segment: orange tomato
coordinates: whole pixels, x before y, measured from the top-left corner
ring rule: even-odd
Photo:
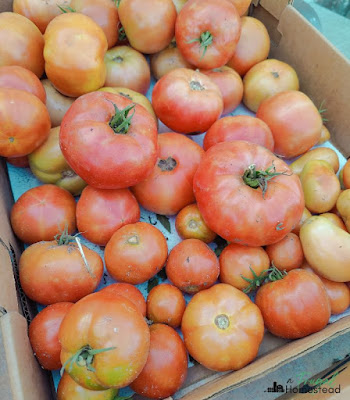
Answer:
[[[247,11],[249,7],[252,0],[229,0],[235,7],[240,16],[244,15]]]
[[[344,166],[342,170],[342,178],[343,188],[346,189],[350,189],[350,160],[348,160]]]
[[[319,145],[324,143],[329,140],[331,136],[329,131],[325,125],[323,125],[321,132],[321,136],[317,144]]]
[[[320,214],[320,216],[326,218],[335,225],[344,230],[345,231],[347,231],[347,229],[342,219],[338,215],[331,212],[327,212],[327,213]]]
[[[306,208],[305,207],[301,218],[297,225],[296,225],[292,231],[292,233],[295,233],[296,235],[300,235],[299,234],[301,227],[306,220],[312,216],[312,215],[308,209]]]

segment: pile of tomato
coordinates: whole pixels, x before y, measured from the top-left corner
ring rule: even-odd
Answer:
[[[13,12],[0,13],[0,154],[17,167],[27,167],[43,183],[20,196],[11,210],[11,225],[16,236],[27,245],[19,261],[20,284],[28,297],[45,307],[29,325],[29,341],[42,368],[62,371],[58,389],[58,400],[117,399],[118,390],[129,385],[137,394],[160,399],[173,395],[185,383],[189,356],[213,371],[239,370],[256,358],[266,329],[276,336],[294,340],[324,329],[332,314],[341,314],[350,306],[350,161],[340,170],[338,154],[328,146],[320,146],[330,138],[322,109],[300,90],[296,70],[282,61],[268,58],[271,40],[262,22],[246,15],[250,0],[13,0]],[[175,227],[182,241],[169,251],[166,236],[151,223],[140,221],[140,207],[156,214],[166,228],[169,216],[176,216]],[[165,273],[170,283],[155,284],[145,299],[137,286]],[[229,115],[242,103],[257,116]],[[116,282],[96,292],[105,271]],[[104,249],[104,257],[82,243],[82,237]],[[150,102],[145,95],[149,89],[152,75],[156,81]],[[203,133],[203,147],[192,139]],[[159,134],[160,121],[167,131]],[[184,294],[192,295],[186,305]]]

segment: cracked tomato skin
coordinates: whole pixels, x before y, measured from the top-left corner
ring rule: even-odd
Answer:
[[[209,228],[228,241],[233,243],[244,244],[251,246],[263,246],[277,242],[287,235],[299,222],[304,208],[304,197],[299,177],[291,172],[287,164],[268,150],[256,144],[242,141],[220,143],[212,147],[207,151],[198,168],[194,178],[194,191],[199,209]],[[265,170],[274,165],[277,172],[285,173],[274,177],[267,182],[267,189],[264,196],[261,187],[255,189],[244,183],[243,176],[248,167],[254,164],[257,170]]]
[[[100,91],[87,94],[77,99],[64,116],[60,131],[60,147],[68,163],[75,172],[91,186],[101,189],[117,189],[124,188],[134,185],[143,180],[151,173],[157,159],[157,128],[155,120],[149,112],[137,103],[129,115],[133,115],[130,126],[126,134],[116,134],[110,126],[109,122],[115,113],[113,104],[121,110],[134,104],[128,99],[117,94]]]

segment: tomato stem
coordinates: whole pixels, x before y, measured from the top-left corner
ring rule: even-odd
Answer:
[[[109,125],[113,130],[116,134],[126,134],[128,131],[131,124],[132,117],[134,116],[135,112],[135,104],[132,104],[128,106],[121,110],[119,110],[117,106],[113,103],[112,103],[114,107],[115,113],[114,115],[109,122]],[[129,114],[132,109],[133,111],[132,115],[129,116]]]
[[[255,290],[262,285],[265,280],[267,276],[267,272],[270,270],[263,270],[258,276],[256,273],[252,268],[253,267],[249,266],[250,271],[252,272],[253,278],[253,279],[248,278],[242,275],[241,273],[240,277],[250,284],[247,287],[243,289],[243,292],[247,294],[248,293]]]
[[[214,320],[216,326],[220,329],[223,330],[227,329],[230,325],[230,322],[228,316],[224,314],[219,314],[221,315],[216,316],[215,321]]]
[[[118,30],[118,40],[121,41],[125,41],[127,38],[126,33],[124,28],[120,23],[120,26]]]
[[[56,6],[60,9],[62,13],[75,12],[76,12],[76,10],[69,6],[62,6],[58,5]]]
[[[213,38],[212,34],[208,31],[204,31],[199,38],[193,39],[187,42],[187,43],[191,44],[189,43],[199,42],[200,46],[200,49],[203,48],[203,52],[201,58],[202,59],[205,55],[208,48],[212,43],[213,42]]]
[[[287,271],[285,270],[281,271],[278,269],[276,267],[272,261],[271,265],[272,265],[268,272],[267,280],[270,282],[272,282],[283,279],[287,274]]]

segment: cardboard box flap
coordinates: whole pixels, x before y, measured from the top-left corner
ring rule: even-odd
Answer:
[[[274,17],[279,20],[282,13],[288,4],[292,4],[293,0],[261,0],[259,1],[255,1],[255,6],[257,2],[258,3],[267,11]]]

